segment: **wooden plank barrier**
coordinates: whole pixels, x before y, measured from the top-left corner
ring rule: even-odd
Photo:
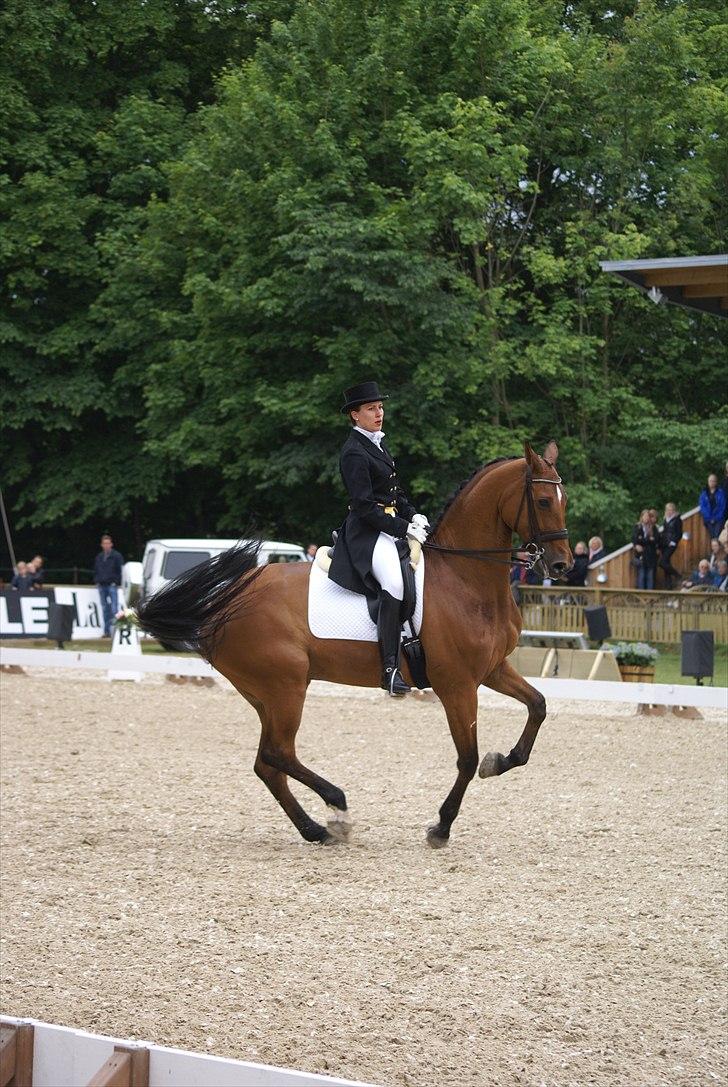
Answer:
[[[0,1019],[0,1087],[32,1087],[34,1028],[30,1023],[12,1023]]]
[[[116,1044],[112,1054],[88,1083],[87,1087],[149,1087],[149,1050],[145,1048],[120,1045]]]

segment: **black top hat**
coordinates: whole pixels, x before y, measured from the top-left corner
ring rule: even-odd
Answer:
[[[364,403],[379,401],[388,399],[388,395],[383,395],[379,390],[378,383],[374,381],[369,381],[352,387],[345,390],[343,395],[344,399],[344,403],[340,410],[344,414]]]

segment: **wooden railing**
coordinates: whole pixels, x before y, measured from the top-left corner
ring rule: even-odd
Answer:
[[[700,559],[708,557],[710,553],[710,536],[705,528],[698,506],[682,514],[683,530],[682,541],[676,550],[672,565],[686,576],[697,567]],[[589,567],[588,585],[596,585],[599,575],[607,575],[601,583],[611,588],[629,589],[636,587],[636,568],[632,565],[633,545],[629,543],[614,551]],[[657,588],[664,584],[662,570],[658,566],[657,577]]]
[[[520,585],[519,590],[523,627],[531,630],[578,631],[586,633],[584,607],[601,603],[606,606],[613,637],[620,640],[679,644],[684,630],[712,630],[717,643],[728,643],[728,597],[722,592],[685,592],[643,591],[606,588],[600,586],[575,589]]]

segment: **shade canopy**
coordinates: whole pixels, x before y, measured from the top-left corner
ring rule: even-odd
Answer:
[[[603,271],[615,274],[646,292],[655,303],[670,302],[688,308],[708,312],[726,318],[728,314],[728,253],[709,256],[683,257],[628,261],[604,261],[599,263]]]

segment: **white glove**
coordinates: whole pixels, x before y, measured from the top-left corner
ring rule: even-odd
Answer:
[[[412,520],[412,524],[417,526],[421,526],[424,528],[429,529],[430,525],[427,517],[423,514],[418,513],[413,516]]]
[[[427,536],[426,530],[421,523],[417,523],[414,519],[409,525],[407,531],[407,538],[416,540],[421,544],[425,543]]]

